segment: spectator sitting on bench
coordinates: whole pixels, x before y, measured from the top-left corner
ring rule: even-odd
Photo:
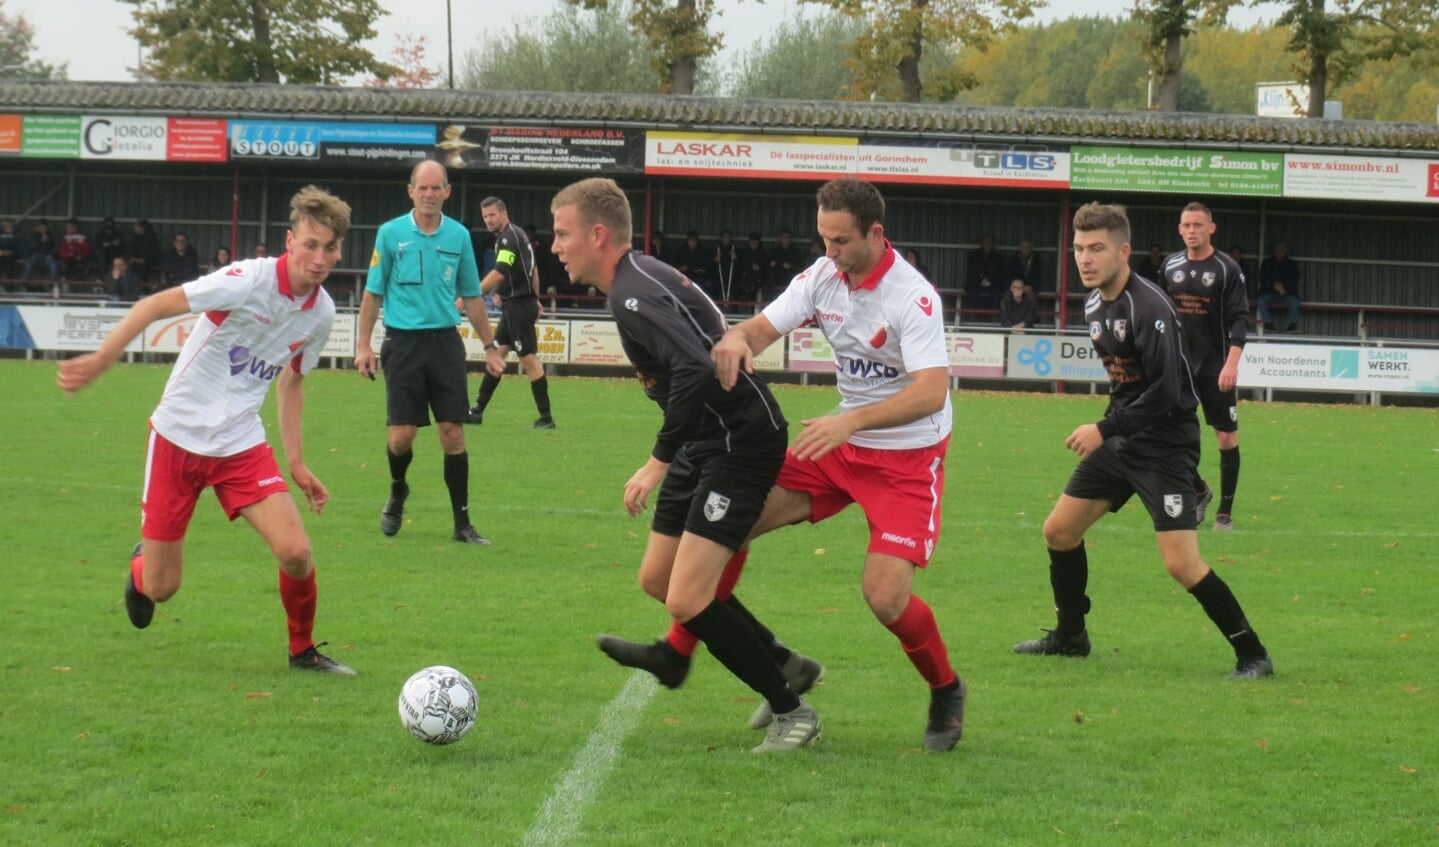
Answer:
[[[1279,304],[1287,307],[1287,319],[1282,331],[1297,332],[1300,308],[1299,291],[1299,269],[1295,261],[1289,257],[1289,245],[1283,241],[1275,242],[1271,255],[1262,261],[1259,272],[1258,314],[1265,330],[1274,331],[1278,330],[1272,318],[1271,305]]]

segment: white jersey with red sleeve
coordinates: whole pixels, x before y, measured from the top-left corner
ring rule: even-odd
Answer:
[[[927,368],[949,368],[941,305],[933,286],[887,244],[883,258],[861,284],[851,290],[849,279],[825,256],[795,277],[783,293],[762,312],[783,336],[803,326],[815,326],[823,333],[834,351],[842,412],[884,401],[912,383],[911,373]],[[944,407],[936,413],[896,427],[855,432],[849,442],[857,446],[884,449],[909,449],[934,445],[951,434],[952,410],[947,391]]]
[[[277,257],[240,261],[182,286],[190,307],[198,315],[194,329],[180,352],[150,424],[161,436],[189,452],[210,457],[229,457],[266,441],[259,412],[270,386],[283,368],[290,367],[303,374],[316,367],[336,314],[334,302],[321,285],[301,300],[293,296],[287,270],[287,253]]]

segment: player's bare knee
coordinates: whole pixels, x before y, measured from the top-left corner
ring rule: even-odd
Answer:
[[[666,608],[673,619],[682,623],[691,619],[701,612],[713,601],[713,596],[702,601],[697,598],[682,594],[669,597],[665,599]]]
[[[665,602],[668,589],[668,581],[667,574],[653,574],[640,571],[639,582],[642,589],[647,595],[661,602]]]
[[[1043,528],[1043,536],[1047,547],[1053,550],[1066,551],[1077,547],[1082,540],[1083,536],[1067,523],[1056,519],[1052,515],[1045,522]]]
[[[274,551],[280,568],[288,575],[295,578],[303,578],[309,575],[311,567],[311,548],[307,540],[305,542],[287,545]]]

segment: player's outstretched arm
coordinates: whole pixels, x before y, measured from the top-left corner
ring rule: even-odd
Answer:
[[[182,287],[174,287],[146,297],[137,302],[115,326],[95,352],[62,361],[59,366],[58,385],[67,394],[71,395],[92,383],[118,359],[126,347],[153,321],[190,313],[189,303]]]
[[[738,375],[741,369],[746,373],[753,373],[753,356],[766,348],[782,337],[765,315],[761,314],[733,326],[710,351],[716,366],[716,375],[725,391],[731,390],[738,381]]]

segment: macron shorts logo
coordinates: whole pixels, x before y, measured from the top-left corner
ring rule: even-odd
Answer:
[[[257,482],[258,486],[263,488],[269,486],[283,483],[283,477],[279,476],[273,476],[273,477],[262,479]]]
[[[917,549],[919,545],[914,539],[888,532],[884,532],[881,536],[881,540],[892,543],[898,544],[909,549]]]

